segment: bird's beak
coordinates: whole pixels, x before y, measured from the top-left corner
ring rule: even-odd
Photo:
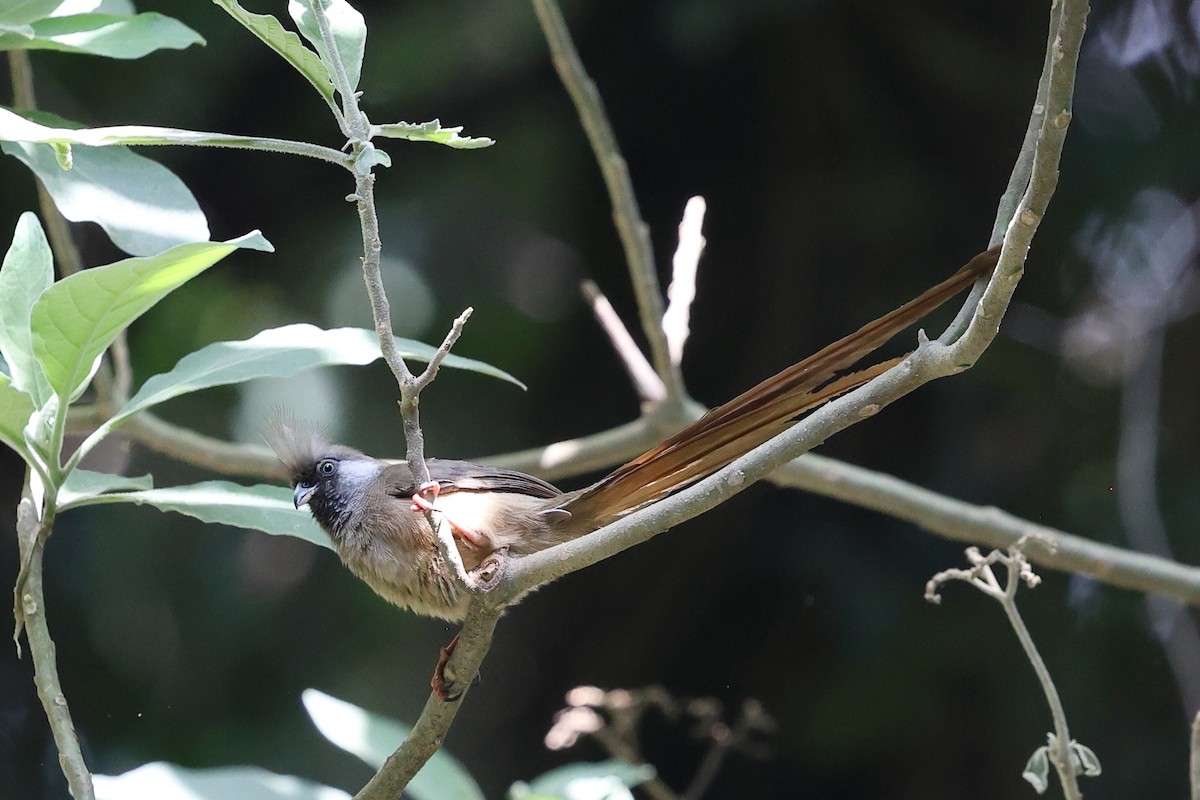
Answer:
[[[315,484],[298,483],[295,487],[293,496],[294,504],[297,509],[307,504],[315,493],[317,488]]]

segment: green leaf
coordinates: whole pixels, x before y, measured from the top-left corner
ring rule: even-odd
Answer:
[[[434,142],[458,149],[476,149],[491,146],[496,142],[488,137],[460,137],[461,126],[445,128],[441,127],[439,119],[435,119],[424,123],[411,123],[401,122],[371,126],[371,135],[418,141]]]
[[[183,357],[172,370],[149,378],[128,402],[109,422],[111,428],[135,413],[179,395],[217,386],[269,377],[288,377],[313,368],[331,365],[365,365],[381,357],[377,336],[373,331],[356,328],[323,329],[304,323],[265,330],[246,340],[213,343]],[[447,367],[476,371],[523,386],[519,381],[503,371],[479,361],[451,355],[442,364]],[[436,350],[431,346],[406,339],[396,339],[397,348],[404,357],[427,361]]]
[[[35,405],[41,405],[51,394],[50,386],[34,355],[31,330],[31,311],[36,301],[53,283],[52,255],[38,218],[32,212],[25,212],[19,218],[10,247],[0,268],[0,352],[6,362],[14,387],[28,393]]]
[[[655,776],[655,770],[650,765],[632,765],[616,760],[603,762],[571,764],[548,771],[529,783],[519,782],[510,787],[508,797],[512,800],[532,800],[536,798],[560,798],[564,800],[633,800],[631,789]]]
[[[293,536],[332,550],[333,546],[328,537],[308,514],[294,508],[292,491],[284,487],[263,484],[246,486],[224,481],[208,481],[189,485],[95,495],[75,502],[76,506],[129,502],[139,505],[149,505],[164,511],[174,511],[206,522],[260,531],[273,535]]]
[[[71,275],[44,291],[34,306],[31,319],[34,351],[51,386],[60,397],[70,399],[85,384],[98,358],[124,328],[173,290],[238,248],[247,248],[271,251],[271,245],[257,231],[223,243],[205,242],[180,245],[153,257],[128,259]]]
[[[6,0],[0,3],[0,24],[13,25],[24,25],[47,17],[56,10],[63,0]]]
[[[369,174],[376,165],[391,167],[391,157],[384,151],[377,149],[369,142],[365,142],[354,158],[355,171],[361,175]]]
[[[58,494],[59,507],[61,511],[73,506],[82,505],[85,500],[108,492],[121,491],[147,490],[152,488],[153,484],[152,476],[148,475],[134,477],[76,469],[70,473]]]
[[[235,0],[213,0],[216,4],[289,63],[310,83],[332,108],[336,109],[333,85],[327,68],[318,56],[305,46],[297,34],[284,28],[276,17],[266,14],[256,14],[246,10]]]
[[[23,49],[42,49],[102,56],[120,59],[137,59],[159,49],[183,49],[194,44],[204,44],[204,40],[194,31],[175,19],[157,13],[149,12],[130,17],[101,14],[81,14],[43,19],[32,23],[34,37],[30,39],[18,34],[0,34],[0,50]]]
[[[17,25],[0,22],[0,38],[10,35],[27,39],[32,39],[34,35],[33,27],[26,25]]]
[[[1047,746],[1040,746],[1030,757],[1022,772],[1022,777],[1030,783],[1038,794],[1042,794],[1048,789],[1050,768]]]
[[[288,11],[304,36],[315,48],[325,65],[333,65],[336,61],[340,61],[349,81],[351,89],[357,89],[365,49],[366,27],[362,15],[344,0],[307,0],[303,3],[296,0],[289,0]],[[323,41],[315,18],[308,6],[312,2],[319,2],[324,10],[336,45],[336,53],[330,52]],[[329,74],[335,74],[331,66]]]
[[[376,769],[395,751],[412,730],[396,720],[369,712],[359,707],[313,689],[306,689],[301,698],[310,717],[320,733],[333,744],[354,755]],[[437,751],[411,781],[404,792],[416,800],[484,800],[485,795],[466,769],[443,749]]]
[[[172,764],[154,761],[117,776],[94,775],[93,778],[96,800],[349,800],[351,796],[343,791],[293,776],[276,774],[256,767],[232,767],[205,769],[188,769]]]
[[[1072,740],[1070,744],[1070,748],[1073,758],[1078,761],[1077,767],[1086,777],[1095,777],[1102,774],[1102,770],[1100,762],[1095,753],[1087,746]]]
[[[24,438],[24,430],[34,411],[34,403],[28,394],[13,386],[7,376],[0,375],[0,440],[28,460],[29,451]]]
[[[152,255],[179,244],[209,240],[210,236],[206,218],[188,187],[167,168],[124,147],[79,147],[74,149],[72,170],[61,169],[53,146],[24,142],[4,142],[0,149],[23,162],[34,172],[52,196],[57,207],[67,219],[77,222],[88,221],[99,224],[119,248],[132,255],[144,256]],[[74,124],[43,113],[38,118],[43,124],[50,120],[59,127],[70,128]]]

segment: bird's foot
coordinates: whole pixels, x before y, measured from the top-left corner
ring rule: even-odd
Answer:
[[[431,688],[435,696],[442,701],[449,702],[458,700],[462,695],[464,690],[457,681],[445,674],[445,668],[457,645],[460,634],[456,634],[447,646],[440,649],[439,658],[430,682]],[[482,680],[478,671],[471,682],[472,687]]]
[[[475,548],[484,548],[489,544],[489,540],[483,533],[459,524],[435,504],[440,492],[440,486],[435,480],[422,485],[411,497],[411,511],[438,512],[450,526],[455,537]]]

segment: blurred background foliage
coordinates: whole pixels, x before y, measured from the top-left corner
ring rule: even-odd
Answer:
[[[1046,4],[873,3],[862,0],[573,0],[564,10],[623,147],[660,261],[667,265],[686,198],[708,199],[707,238],[684,370],[695,398],[714,405],[917,293],[986,246],[995,207],[1022,139],[1045,44]],[[1034,678],[998,607],[959,586],[936,608],[921,598],[930,574],[961,562],[961,548],[888,518],[809,495],[758,486],[706,516],[532,596],[502,621],[495,645],[447,743],[490,793],[596,750],[550,753],[541,742],[565,691],[578,684],[636,687],[658,682],[679,696],[713,695],[733,707],[753,696],[782,724],[767,761],[731,760],[711,797],[998,798],[1033,796],[1018,773],[1051,725]],[[1000,339],[969,374],[930,386],[825,445],[820,452],[1096,539],[1128,546],[1139,515],[1159,514],[1176,558],[1200,561],[1200,492],[1195,251],[1200,167],[1196,4],[1130,0],[1094,3],[1060,183]],[[629,322],[636,317],[601,178],[526,2],[358,1],[370,28],[361,89],[374,122],[440,120],[499,142],[482,152],[388,142],[394,165],[377,182],[396,333],[436,342],[464,305],[477,309],[456,351],[504,368],[530,385],[528,393],[476,375],[444,373],[423,403],[428,450],[442,456],[475,457],[597,431],[637,414],[636,397],[576,290],[581,278],[595,279]],[[47,551],[48,604],[62,676],[92,769],[111,774],[160,758],[191,766],[251,763],[355,790],[367,769],[322,741],[306,720],[298,695],[310,686],[410,722],[428,695],[427,677],[452,628],[389,608],[326,553],[301,542],[214,527],[146,509],[106,508],[65,514]],[[152,151],[196,192],[218,240],[261,227],[277,253],[237,253],[136,322],[129,336],[139,381],[206,343],[297,320],[335,327],[368,321],[348,177],[325,164],[257,153],[161,147]],[[1074,735],[1097,751],[1106,773],[1084,785],[1089,798],[1180,797],[1186,793],[1187,735],[1200,663],[1169,664],[1162,642],[1180,616],[1149,613],[1141,597],[1059,573],[1020,600],[1062,694]],[[41,106],[89,125],[139,123],[342,143],[321,102],[287,66],[211,4],[142,0],[137,8],[173,14],[204,35],[208,46],[126,62],[33,53]],[[210,434],[255,441],[267,407],[280,400],[377,456],[403,452],[391,375],[379,364],[315,373],[293,382],[211,391],[164,405],[162,415]],[[66,796],[25,661],[0,646],[0,798]],[[1140,449],[1157,467],[1149,495],[1120,508],[1121,409],[1142,397],[1161,414]],[[681,729],[652,722],[644,749],[670,785],[685,786],[702,751]],[[0,161],[0,230],[35,205],[31,176],[15,159]],[[109,466],[154,473],[159,486],[207,476],[135,447],[108,449]],[[1,508],[14,509],[22,475],[18,458],[0,452]],[[17,570],[11,512],[1,522],[0,583],[10,586]],[[120,257],[96,227],[76,227],[89,264]],[[1162,396],[1135,368],[1160,342]],[[261,0],[246,7],[282,15],[283,4]]]

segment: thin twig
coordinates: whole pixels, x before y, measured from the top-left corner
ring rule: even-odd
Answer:
[[[1062,3],[1053,1],[1050,5],[1047,41],[1043,64],[1022,145],[1010,175],[1008,184],[999,202],[989,244],[993,245],[1001,241],[1030,185],[1037,145],[1046,123],[1046,111],[1050,94],[1051,80],[1055,73],[1055,43],[1060,34],[1062,22]],[[940,339],[944,342],[952,341],[960,336],[973,316],[976,305],[983,294],[983,286],[976,286],[957,315]]]
[[[681,365],[685,343],[689,336],[690,308],[695,296],[698,263],[705,245],[702,229],[706,206],[703,197],[696,196],[689,199],[678,229],[679,241],[673,260],[672,280],[667,289],[668,305],[662,319],[662,327],[667,340],[671,360],[676,365]]]
[[[1010,179],[999,203],[989,244],[999,243],[1008,227],[1029,184],[1032,173],[1036,144],[1046,120],[1046,110],[1054,64],[1054,42],[1059,33],[1062,12],[1059,3],[1051,2],[1049,11],[1050,17],[1043,66],[1022,145],[1010,175]]]
[[[431,696],[404,742],[355,796],[353,800],[395,800],[425,763],[441,746],[448,730],[462,704],[461,700],[453,702],[444,702]],[[485,607],[474,599],[461,632],[452,662],[446,668],[453,666],[461,671],[456,674],[472,676],[476,674],[490,644],[501,609]]]
[[[1008,564],[1008,580],[1005,596],[1000,603],[1030,663],[1033,667],[1052,715],[1055,737],[1049,748],[1050,761],[1054,765],[1067,800],[1082,800],[1070,747],[1072,741],[1070,737],[1064,710],[1054,682],[1022,619],[1014,599],[1016,588],[1019,584],[1017,558],[1012,558]]]
[[[1037,677],[1052,715],[1054,731],[1049,737],[1045,752],[1057,773],[1067,800],[1083,800],[1078,784],[1078,760],[1073,751],[1075,744],[1070,737],[1064,709],[1052,678],[1025,625],[1015,601],[1017,590],[1022,582],[1034,588],[1041,580],[1032,570],[1022,551],[1031,537],[1024,537],[1005,552],[994,550],[984,557],[976,547],[967,548],[966,554],[973,567],[969,569],[948,569],[937,574],[928,582],[925,592],[926,599],[937,604],[941,599],[939,591],[942,584],[952,580],[960,580],[968,583],[1000,603]],[[992,569],[997,562],[1006,567],[1006,583],[1001,586]]]
[[[573,102],[600,167],[613,207],[613,216],[623,247],[644,333],[656,371],[666,387],[669,402],[681,402],[684,396],[682,375],[678,364],[672,363],[666,338],[662,328],[663,301],[648,227],[641,216],[626,162],[622,156],[597,87],[588,75],[575,47],[558,5],[554,0],[531,0],[548,45],[556,71]]]
[[[355,170],[356,182],[355,193],[349,197],[358,209],[363,243],[363,274],[382,355],[397,381],[400,396],[399,404],[406,444],[408,465],[417,487],[429,484],[430,475],[424,454],[424,441],[419,420],[420,394],[435,377],[441,364],[460,335],[471,312],[469,308],[457,319],[423,373],[413,375],[395,345],[388,300],[383,284],[380,262],[382,246],[374,194],[375,175],[368,170]],[[441,744],[461,702],[446,702],[432,696],[409,736],[358,794],[359,798],[395,798]],[[448,677],[459,671],[473,676],[487,651],[502,608],[474,599],[454,653],[444,672]],[[339,120],[356,156],[369,142],[370,122],[358,106],[357,97],[340,60],[334,57],[331,77],[342,98],[343,120]],[[438,548],[445,562],[451,564],[457,581],[469,590],[473,589],[450,531],[439,512],[426,511],[430,525],[437,534]],[[322,3],[309,2],[327,51],[336,54],[337,49]]]
[[[1200,568],[1095,541],[1023,519],[998,508],[971,504],[891,476],[809,452],[773,473],[771,479],[774,483],[815,493],[905,520],[947,539],[1000,549],[1009,547],[1026,535],[1032,539],[1024,550],[1026,557],[1040,566],[1089,575],[1106,584],[1174,599],[1200,607]]]
[[[1049,75],[1045,78],[1045,115],[1033,144],[1033,156],[1029,182],[1005,233],[1004,245],[995,274],[975,305],[975,292],[967,299],[974,313],[963,335],[942,353],[945,360],[961,369],[972,365],[997,335],[1000,323],[1022,274],[1028,250],[1057,186],[1062,149],[1072,116],[1073,95],[1078,57],[1089,9],[1087,0],[1057,0],[1053,5],[1048,50]],[[959,330],[953,322],[941,339],[947,341]],[[1037,97],[1042,98],[1042,84]],[[1024,150],[1019,158],[1027,157]]]
[[[467,307],[455,320],[444,339],[428,362],[427,367],[414,379],[413,390],[419,393],[432,382],[438,373],[441,365],[461,335],[464,327],[473,312],[473,308]]]
[[[607,298],[593,281],[587,280],[581,284],[582,291],[592,309],[594,317],[607,335],[619,359],[624,366],[643,404],[653,407],[665,400],[666,390],[663,382],[631,336]]]

